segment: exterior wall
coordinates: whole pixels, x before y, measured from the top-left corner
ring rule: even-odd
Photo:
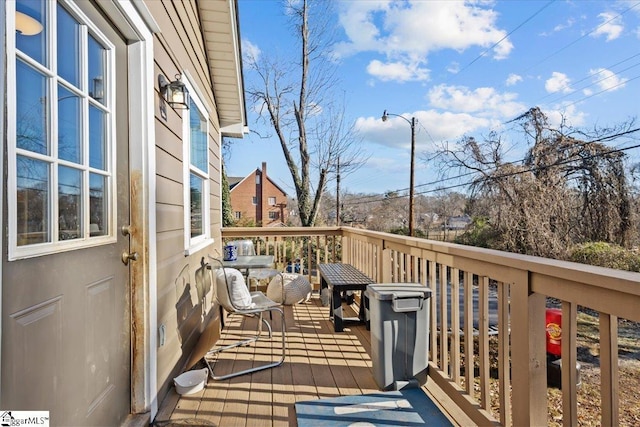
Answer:
[[[221,222],[220,151],[220,130],[199,21],[196,0],[178,2],[168,1],[146,1],[147,6],[161,29],[154,41],[155,75],[163,74],[170,82],[176,74],[187,73],[209,111],[209,156],[211,229],[215,243],[185,257],[184,236],[190,230],[185,230],[184,216],[190,207],[184,205],[183,186],[189,184],[183,182],[182,110],[176,110],[166,105],[166,120],[160,111],[161,97],[158,86],[155,106],[156,162],[157,268],[157,316],[158,326],[157,371],[158,399],[162,400],[171,385],[171,380],[183,370],[209,316],[214,316],[220,311],[211,306],[211,286],[207,279],[209,273],[201,264],[202,259],[207,260],[207,255],[215,255],[215,248],[219,247]]]
[[[268,177],[266,163],[262,163],[262,169],[257,169],[252,173],[246,177],[231,190],[231,203],[234,214],[240,211],[244,220],[250,219],[255,221],[256,225],[265,227],[286,223],[288,218],[286,205],[287,203],[287,195]],[[269,204],[269,198],[275,198],[275,205]],[[275,213],[275,218],[270,218],[270,212]],[[257,203],[253,203],[253,197],[256,197]]]

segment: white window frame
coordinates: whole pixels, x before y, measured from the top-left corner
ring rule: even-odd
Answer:
[[[276,206],[277,202],[277,198],[275,197],[268,197],[268,205],[272,206]]]
[[[15,38],[15,3],[10,1],[7,5],[6,37],[7,47],[7,102],[8,180],[8,260],[12,261],[107,244],[116,243],[117,193],[115,174],[116,145],[115,136],[115,115],[113,109],[115,105],[115,47],[90,19],[70,0],[48,1],[47,24],[43,30],[47,33],[47,46],[48,64],[43,65],[16,50]],[[107,114],[107,122],[105,126],[107,147],[105,154],[106,173],[98,172],[106,178],[105,199],[109,205],[105,222],[108,227],[107,235],[90,237],[89,199],[89,178],[91,169],[88,162],[88,104],[99,105],[91,101],[89,94],[89,83],[84,72],[87,66],[86,57],[82,57],[80,92],[82,96],[83,149],[82,158],[83,165],[73,164],[75,168],[82,171],[82,196],[83,222],[82,237],[70,240],[59,240],[58,219],[58,166],[66,163],[57,157],[58,131],[57,127],[58,113],[57,100],[58,86],[63,79],[57,75],[57,56],[52,54],[57,49],[56,27],[56,10],[58,2],[64,6],[66,11],[81,23],[81,48],[86,49],[89,34],[96,39],[106,49],[105,62],[105,101],[99,108]],[[49,166],[49,192],[48,199],[49,207],[48,218],[51,241],[27,245],[18,246],[17,211],[18,207],[17,194],[17,155],[26,155],[30,158],[47,162]],[[17,89],[16,62],[19,58],[49,79],[47,90],[47,96],[51,101],[48,106],[51,116],[46,130],[50,139],[49,154],[42,155],[17,148]]]
[[[253,205],[257,205],[257,196],[252,196],[252,203]]]
[[[192,82],[190,75],[185,71],[182,75],[182,81],[185,85],[189,93],[190,98],[197,107],[199,111],[207,120],[206,122],[207,126],[206,132],[207,138],[207,171],[203,171],[191,165],[190,122],[191,109],[187,109],[181,110],[182,114],[183,130],[183,187],[184,191],[183,195],[184,205],[184,239],[185,255],[191,255],[214,243],[214,240],[211,235],[211,222],[210,195],[211,182],[210,147],[210,121],[209,123],[210,111],[202,100],[204,98],[201,93]],[[196,174],[202,178],[204,183],[202,206],[202,212],[203,234],[192,238],[191,233],[190,188],[190,176],[192,172]]]
[[[278,219],[278,212],[276,211],[269,211],[268,215],[270,220],[274,220]]]

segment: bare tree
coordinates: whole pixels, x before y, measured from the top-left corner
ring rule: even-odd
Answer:
[[[333,89],[337,84],[334,62],[331,56],[331,24],[333,16],[330,9],[332,3],[327,1],[313,2],[306,0],[288,0],[285,5],[299,49],[294,59],[280,58],[271,53],[258,55],[248,51],[244,59],[247,70],[253,72],[256,78],[249,83],[247,92],[259,111],[260,118],[271,126],[280,144],[295,187],[300,220],[303,226],[313,226],[327,183],[336,177],[336,168],[339,162],[341,174],[346,174],[360,166],[364,160],[354,124],[347,121],[344,112],[344,105],[337,102]]]
[[[514,120],[520,122],[530,148],[523,162],[513,163],[504,161],[503,143],[497,134],[492,134],[481,143],[472,137],[463,138],[457,150],[447,150],[448,166],[476,172],[472,190],[477,197],[490,200],[487,213],[492,225],[499,236],[498,249],[543,256],[563,258],[571,244],[600,240],[628,246],[632,229],[630,192],[625,174],[623,153],[604,144],[631,129],[631,122],[612,129],[596,129],[588,134],[567,128],[562,124],[559,129],[550,128],[545,115],[536,107]]]

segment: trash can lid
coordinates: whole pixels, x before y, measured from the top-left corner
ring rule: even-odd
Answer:
[[[391,300],[401,298],[417,298],[428,299],[431,294],[431,289],[416,283],[389,283],[385,284],[375,284],[367,286],[367,291],[369,298],[375,298],[378,300]]]

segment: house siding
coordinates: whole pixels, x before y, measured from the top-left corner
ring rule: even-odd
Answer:
[[[182,110],[175,110],[166,105],[166,120],[160,112],[161,97],[158,86],[155,110],[157,197],[156,201],[157,235],[157,317],[159,338],[157,352],[157,369],[158,399],[162,400],[171,386],[172,379],[184,370],[205,322],[214,315],[213,322],[220,322],[216,315],[219,311],[212,307],[211,294],[203,300],[202,290],[211,288],[195,276],[202,277],[201,259],[214,254],[214,250],[220,245],[221,212],[220,205],[220,129],[200,25],[196,1],[146,1],[147,6],[162,31],[154,36],[155,75],[163,74],[168,81],[174,80],[176,74],[187,73],[199,96],[210,112],[209,119],[209,165],[210,189],[209,200],[212,236],[215,244],[185,257],[184,238],[184,217],[186,208],[183,198],[183,175]]]

